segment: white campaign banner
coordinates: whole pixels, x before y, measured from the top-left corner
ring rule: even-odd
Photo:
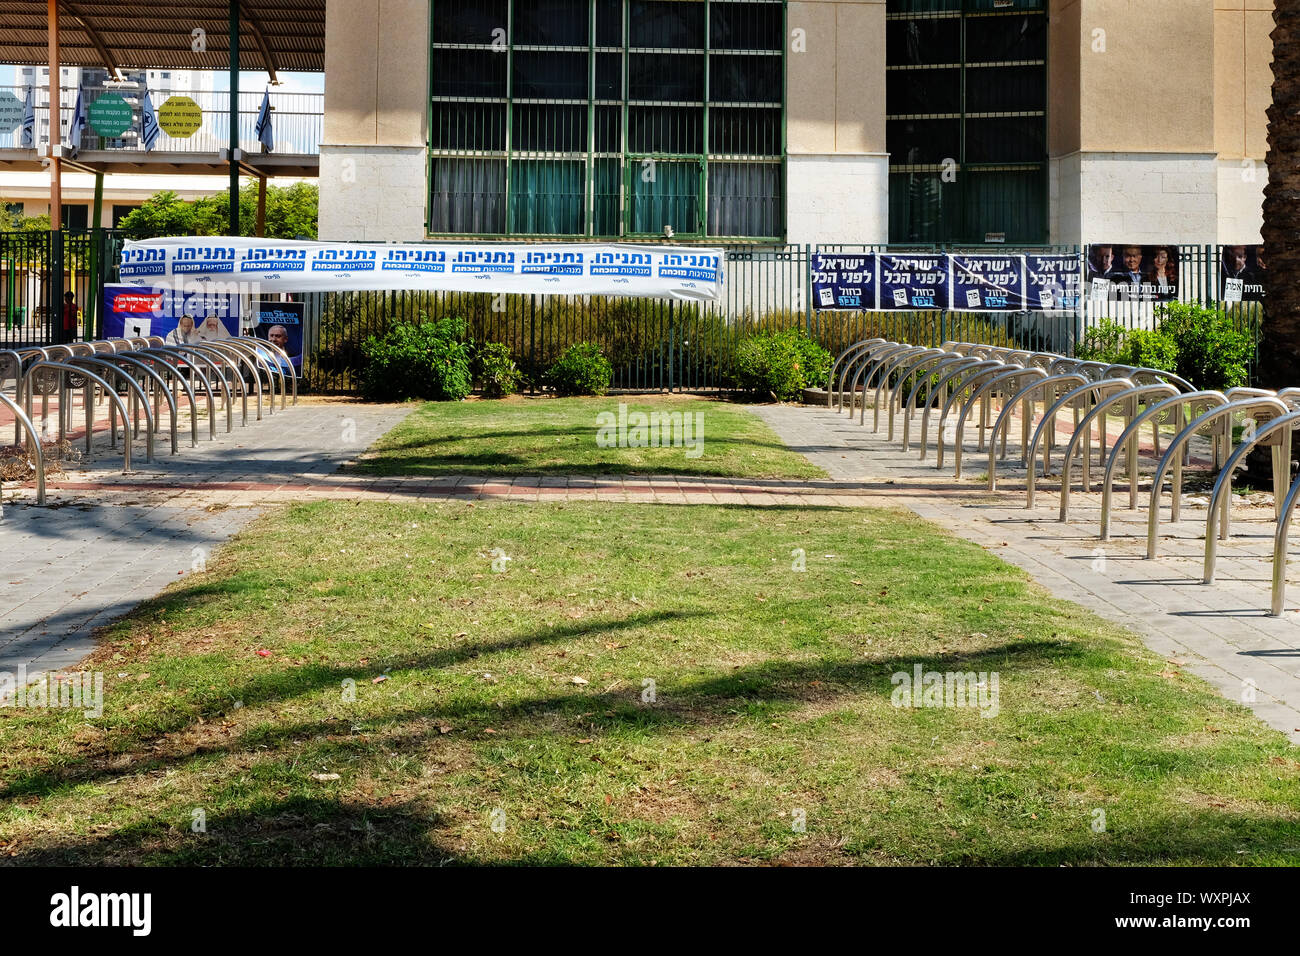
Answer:
[[[716,249],[625,244],[353,243],[226,237],[169,237],[125,242],[120,265],[120,282],[137,286],[194,288],[210,285],[229,289],[233,283],[246,284],[254,294],[289,292],[399,290],[652,297],[715,302],[722,294],[724,253]]]

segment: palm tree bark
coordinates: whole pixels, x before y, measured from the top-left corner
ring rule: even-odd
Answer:
[[[1268,110],[1268,182],[1264,190],[1262,239],[1268,268],[1262,271],[1265,288],[1265,310],[1260,351],[1259,384],[1270,389],[1300,385],[1300,0],[1276,0],[1274,10],[1272,103]]]

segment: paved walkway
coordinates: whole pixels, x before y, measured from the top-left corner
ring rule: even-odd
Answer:
[[[115,495],[88,494],[73,487],[109,477],[112,457],[98,448],[86,481],[50,482],[47,508],[14,505],[14,500],[31,501],[32,490],[6,491],[0,522],[0,672],[15,672],[21,664],[30,674],[69,668],[93,649],[93,632],[210,558],[212,552],[264,509],[265,500],[255,492],[209,494],[209,487],[309,482],[332,472],[398,422],[408,410],[395,406],[308,402],[208,440],[205,432],[197,449],[183,441],[180,455],[161,454],[153,464],[137,458],[138,473],[118,477],[126,482]],[[148,489],[165,485],[170,490],[161,495]]]
[[[761,406],[755,411],[792,447],[848,486],[874,492],[874,502],[899,504],[1023,568],[1056,596],[1076,602],[1140,633],[1155,652],[1207,680],[1227,697],[1248,704],[1260,717],[1300,744],[1300,613],[1291,609],[1279,618],[1269,617],[1273,523],[1271,507],[1235,507],[1232,540],[1220,543],[1215,585],[1201,585],[1206,509],[1184,506],[1181,522],[1169,526],[1167,502],[1159,558],[1145,559],[1147,510],[1127,511],[1127,492],[1117,495],[1110,542],[1099,541],[1100,494],[1072,493],[1069,524],[1058,523],[1059,479],[1041,479],[1035,509],[1025,510],[1024,469],[999,469],[999,492],[989,495],[983,482],[953,480],[950,465],[941,472],[934,467],[933,436],[927,462],[921,463],[917,447],[907,454],[868,425],[864,429],[837,412],[808,406]],[[1300,607],[1300,562],[1292,562],[1289,608]],[[987,453],[972,458],[967,452],[966,474],[980,475],[987,470]]]

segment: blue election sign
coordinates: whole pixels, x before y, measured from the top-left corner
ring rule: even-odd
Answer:
[[[813,302],[815,310],[836,310],[871,311],[877,308],[875,295],[877,258],[875,254],[828,254],[818,253],[813,255],[812,268]]]
[[[882,310],[899,309],[945,309],[949,307],[949,281],[948,256],[941,254],[912,254],[900,255],[879,255],[878,308]]]
[[[250,321],[254,335],[275,345],[288,354],[294,373],[300,373],[302,364],[304,303],[257,300],[251,304]]]
[[[1032,311],[1075,310],[1079,307],[1083,288],[1080,255],[1048,255],[1026,254],[1026,308]]]
[[[1023,257],[1016,255],[976,255],[950,255],[952,267],[952,308],[962,311],[1025,311]]]

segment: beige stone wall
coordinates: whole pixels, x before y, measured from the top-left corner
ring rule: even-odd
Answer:
[[[1267,109],[1271,100],[1272,20],[1273,0],[1215,0],[1214,35],[1215,144],[1221,159],[1251,158],[1262,162],[1267,150]]]
[[[429,0],[326,0],[325,113],[323,142],[330,145],[424,146],[425,140],[429,54]]]
[[[788,99],[787,141],[789,153],[819,155],[846,154],[880,154],[885,152],[885,0],[790,0],[787,15],[792,44],[787,57]],[[802,30],[803,52],[797,52],[795,30]]]

